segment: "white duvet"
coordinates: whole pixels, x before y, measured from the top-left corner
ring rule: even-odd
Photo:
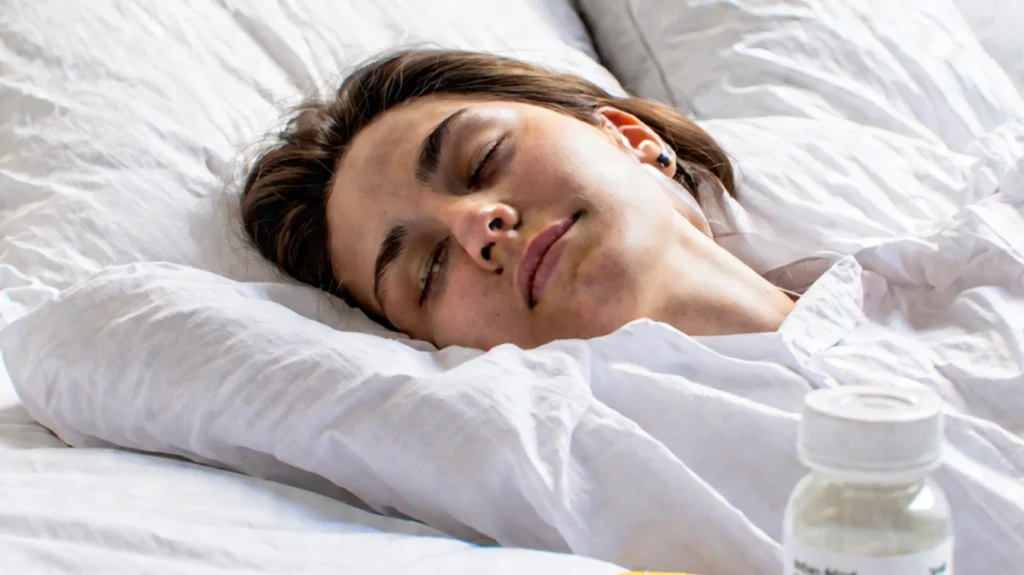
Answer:
[[[353,25],[344,2],[312,19],[299,2],[188,2],[158,18],[127,4],[71,4],[0,1],[0,73],[0,181],[0,350],[23,409],[0,381],[0,541],[14,552],[1,556],[5,568],[181,570],[411,569],[412,562],[440,572],[506,564],[474,559],[489,552],[431,534],[574,553],[607,562],[526,553],[506,565],[536,572],[614,573],[622,567],[692,571],[703,575],[780,572],[781,517],[787,494],[804,471],[795,454],[797,415],[803,394],[814,387],[863,383],[929,386],[946,400],[949,450],[937,477],[951,499],[957,530],[957,572],[1015,574],[1024,560],[1024,103],[961,21],[932,20],[906,41],[926,44],[932,32],[979,63],[945,68],[942,55],[915,48],[912,59],[881,63],[848,50],[834,73],[883,89],[898,73],[901,98],[921,86],[963,86],[953,106],[937,97],[930,108],[847,100],[805,115],[797,104],[818,89],[816,70],[848,46],[842,36],[806,39],[813,66],[795,67],[802,95],[787,100],[765,71],[748,76],[764,84],[748,91],[690,74],[671,81],[696,86],[705,103],[719,90],[732,110],[762,110],[759,93],[781,93],[769,106],[791,114],[702,120],[737,162],[739,200],[706,193],[704,204],[720,242],[760,272],[805,294],[779,333],[692,339],[664,325],[641,321],[597,340],[557,342],[538,350],[443,350],[393,337],[328,297],[282,282],[238,243],[209,226],[230,217],[210,192],[231,176],[232,151],[275,113],[275,99],[325,79],[338,64],[332,26],[381,45],[397,34]],[[564,2],[523,4],[533,34],[520,52],[616,86],[593,61]],[[789,0],[770,0],[749,30],[737,19],[728,33],[757,39],[766,63],[786,62]],[[72,446],[112,446],[174,455],[319,492],[333,499],[215,470],[140,454],[68,449],[25,417],[24,410]],[[518,29],[501,20],[455,41],[508,49]],[[931,12],[956,15],[949,2],[909,2],[891,7],[906,24]],[[888,33],[885,45],[900,45],[899,28],[882,27],[866,17],[848,25],[859,35]],[[725,55],[744,46],[708,35],[701,49]],[[356,511],[337,499],[428,524],[429,528]],[[830,30],[847,26],[828,9],[835,0],[816,5]],[[544,3],[557,7],[538,21],[529,12]],[[372,8],[392,18],[388,6],[415,9],[398,0]],[[176,83],[174,74],[195,68],[193,83]],[[933,126],[956,126],[956,138],[933,132]],[[884,115],[843,117],[881,106]],[[428,563],[451,552],[466,561]]]
[[[4,374],[0,370],[0,572],[21,575],[48,573],[96,574],[179,573],[183,575],[243,573],[464,574],[618,575],[623,568],[586,558],[516,549],[483,548],[447,537],[432,528],[365,512],[328,497],[272,482],[156,456],[103,449],[71,449],[40,426],[11,400]]]

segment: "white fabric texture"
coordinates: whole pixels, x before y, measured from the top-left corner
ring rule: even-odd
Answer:
[[[581,0],[609,62],[635,90],[690,108],[737,162],[740,187],[738,201],[704,189],[704,205],[722,243],[760,271],[806,287],[826,268],[779,334],[693,340],[663,325],[641,321],[599,340],[559,342],[529,353],[505,346],[486,354],[395,339],[331,298],[284,283],[226,228],[234,199],[221,190],[239,171],[236,150],[257,138],[299,94],[328,86],[351,64],[372,51],[423,40],[498,51],[577,72],[615,91],[618,83],[598,64],[569,0],[388,2],[283,0],[155,3],[0,0],[0,350],[27,410],[74,446],[115,446],[184,456],[422,520],[452,536],[591,555],[630,567],[688,570],[708,575],[779,572],[781,509],[802,468],[795,460],[796,415],[802,395],[811,387],[868,381],[933,387],[948,401],[950,452],[938,478],[954,502],[959,573],[1010,573],[1024,562],[1022,347],[1019,161],[1024,154],[1021,95],[947,0],[902,2],[690,1],[613,2]],[[436,531],[359,512],[341,503],[242,477],[136,453],[64,449],[7,396],[0,413],[2,516],[5,570],[101,571],[123,567],[185,572],[255,570],[245,542],[255,538],[267,571],[293,572],[322,565],[366,573],[409,564],[376,566],[394,544],[427,569],[496,572],[501,553],[416,535]],[[661,58],[655,85],[648,65],[602,28],[616,22],[660,26],[664,34],[631,37]],[[617,567],[557,556],[520,555],[519,572],[615,572]],[[99,516],[118,504],[118,515],[104,523]],[[451,549],[468,564],[444,563]]]
[[[14,401],[13,390],[0,363],[0,550],[0,571],[15,574],[56,573],[151,573],[193,575],[244,573],[475,574],[616,575],[624,568],[579,557],[516,549],[485,548],[449,538],[426,526],[365,512],[330,498],[281,484],[162,457],[104,449],[72,449],[41,427]]]
[[[635,0],[579,0],[578,4],[592,30],[603,60],[631,92],[673,103],[680,109],[699,118],[759,117],[780,115],[813,118],[842,118],[925,140],[942,142],[956,151],[1013,116],[1024,114],[1024,100],[1003,68],[986,52],[951,0]]]
[[[506,345],[487,352],[453,348],[429,353],[398,342],[334,329],[317,309],[322,297],[302,287],[237,283],[207,272],[160,263],[110,268],[0,332],[0,349],[28,412],[72,445],[114,445],[173,454],[283,480],[308,471],[325,478],[377,509],[411,516],[461,538],[492,537],[502,544],[571,551],[636,568],[718,573],[780,572],[780,518],[789,492],[804,470],[795,457],[795,439],[801,396],[813,387],[863,383],[929,386],[946,399],[948,454],[937,476],[955,509],[957,572],[1010,573],[1024,558],[1024,437],[1024,405],[1018,392],[1024,378],[1024,189],[1024,171],[1007,174],[998,193],[972,204],[927,235],[885,241],[840,260],[806,293],[778,333],[692,339],[664,325],[640,320],[603,339],[556,342],[529,353]]]
[[[995,60],[1002,66],[1016,86],[1020,93],[1024,95],[1024,41],[1021,37],[1021,30],[1024,30],[1024,4],[1013,0],[956,0],[956,4],[980,42]]]
[[[701,203],[717,241],[761,274],[795,261],[814,256],[849,255],[866,246],[899,237],[924,233],[970,204],[990,194],[1024,151],[1024,120],[1009,120],[964,149],[964,153],[951,151],[947,147],[838,119],[820,120],[792,117],[768,117],[764,118],[711,120],[699,123],[730,153],[736,175],[738,198],[724,195],[720,187],[707,186],[700,189]]]

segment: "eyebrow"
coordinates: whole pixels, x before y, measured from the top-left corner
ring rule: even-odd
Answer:
[[[383,302],[386,289],[385,281],[389,267],[395,262],[405,249],[409,226],[407,222],[402,222],[392,226],[381,243],[380,249],[374,265],[374,273],[373,290],[374,296],[382,312],[385,310]]]
[[[424,140],[420,147],[420,151],[416,169],[416,179],[423,184],[427,184],[438,168],[440,156],[444,141],[450,130],[450,126],[467,112],[469,108],[463,108],[453,113],[437,124]]]

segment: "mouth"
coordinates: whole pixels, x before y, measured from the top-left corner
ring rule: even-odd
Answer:
[[[527,303],[530,310],[534,308],[542,295],[544,289],[553,275],[565,244],[559,241],[580,218],[581,213],[577,212],[571,217],[550,226],[539,232],[529,244],[518,269],[516,278],[517,286]]]

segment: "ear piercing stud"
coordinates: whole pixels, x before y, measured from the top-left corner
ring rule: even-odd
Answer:
[[[656,162],[662,167],[669,167],[671,164],[671,159],[666,150],[663,148],[660,153],[658,157],[656,158]]]

